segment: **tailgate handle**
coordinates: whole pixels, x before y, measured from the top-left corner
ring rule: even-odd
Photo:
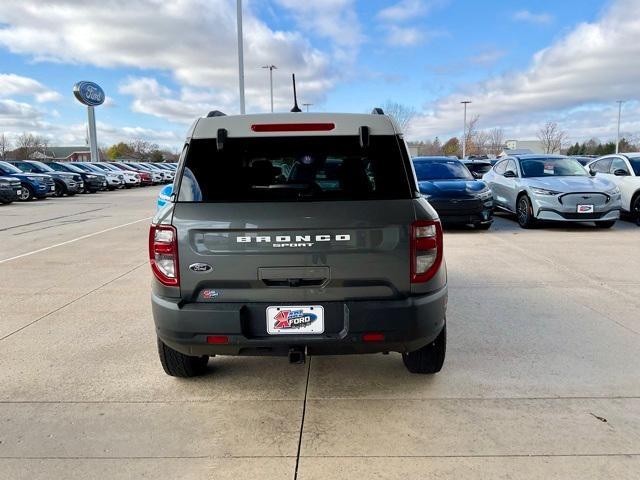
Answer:
[[[266,285],[272,287],[289,287],[293,288],[300,287],[316,287],[324,285],[330,278],[330,269],[327,267],[263,267],[258,269],[258,278]]]
[[[280,279],[269,279],[263,278],[262,280],[264,284],[268,286],[279,287],[290,287],[294,288],[297,287],[316,286],[320,286],[324,283],[326,279],[322,278],[318,279],[294,278]]]

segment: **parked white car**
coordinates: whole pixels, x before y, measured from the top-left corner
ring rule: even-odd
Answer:
[[[621,192],[622,208],[625,213],[631,214],[636,222],[640,225],[640,153],[623,153],[603,156],[587,164],[586,168],[590,171],[595,172],[596,176],[607,178],[618,186]]]

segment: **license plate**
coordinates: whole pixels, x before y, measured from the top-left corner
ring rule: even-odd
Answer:
[[[594,213],[594,205],[590,204],[580,204],[578,205],[577,206],[577,213],[584,214]]]
[[[55,191],[55,186],[51,186],[50,189],[50,191]]]
[[[287,334],[320,334],[324,332],[324,310],[322,306],[316,305],[310,306],[269,306],[266,310],[267,332],[272,335]]]

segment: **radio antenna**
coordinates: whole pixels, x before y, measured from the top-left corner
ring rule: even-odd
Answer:
[[[291,112],[301,112],[301,110],[298,105],[297,102],[297,96],[296,87],[295,74],[292,74],[293,87],[294,99],[294,105],[292,109],[291,108]]]

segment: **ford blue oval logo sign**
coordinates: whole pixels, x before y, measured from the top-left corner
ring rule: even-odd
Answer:
[[[211,270],[212,270],[212,266],[208,264],[204,263],[196,263],[189,265],[189,269],[195,272],[201,272],[199,273],[207,272]]]
[[[94,82],[86,81],[82,81],[74,84],[73,92],[77,100],[88,106],[97,106],[102,104],[105,99],[105,94],[101,87]]]

